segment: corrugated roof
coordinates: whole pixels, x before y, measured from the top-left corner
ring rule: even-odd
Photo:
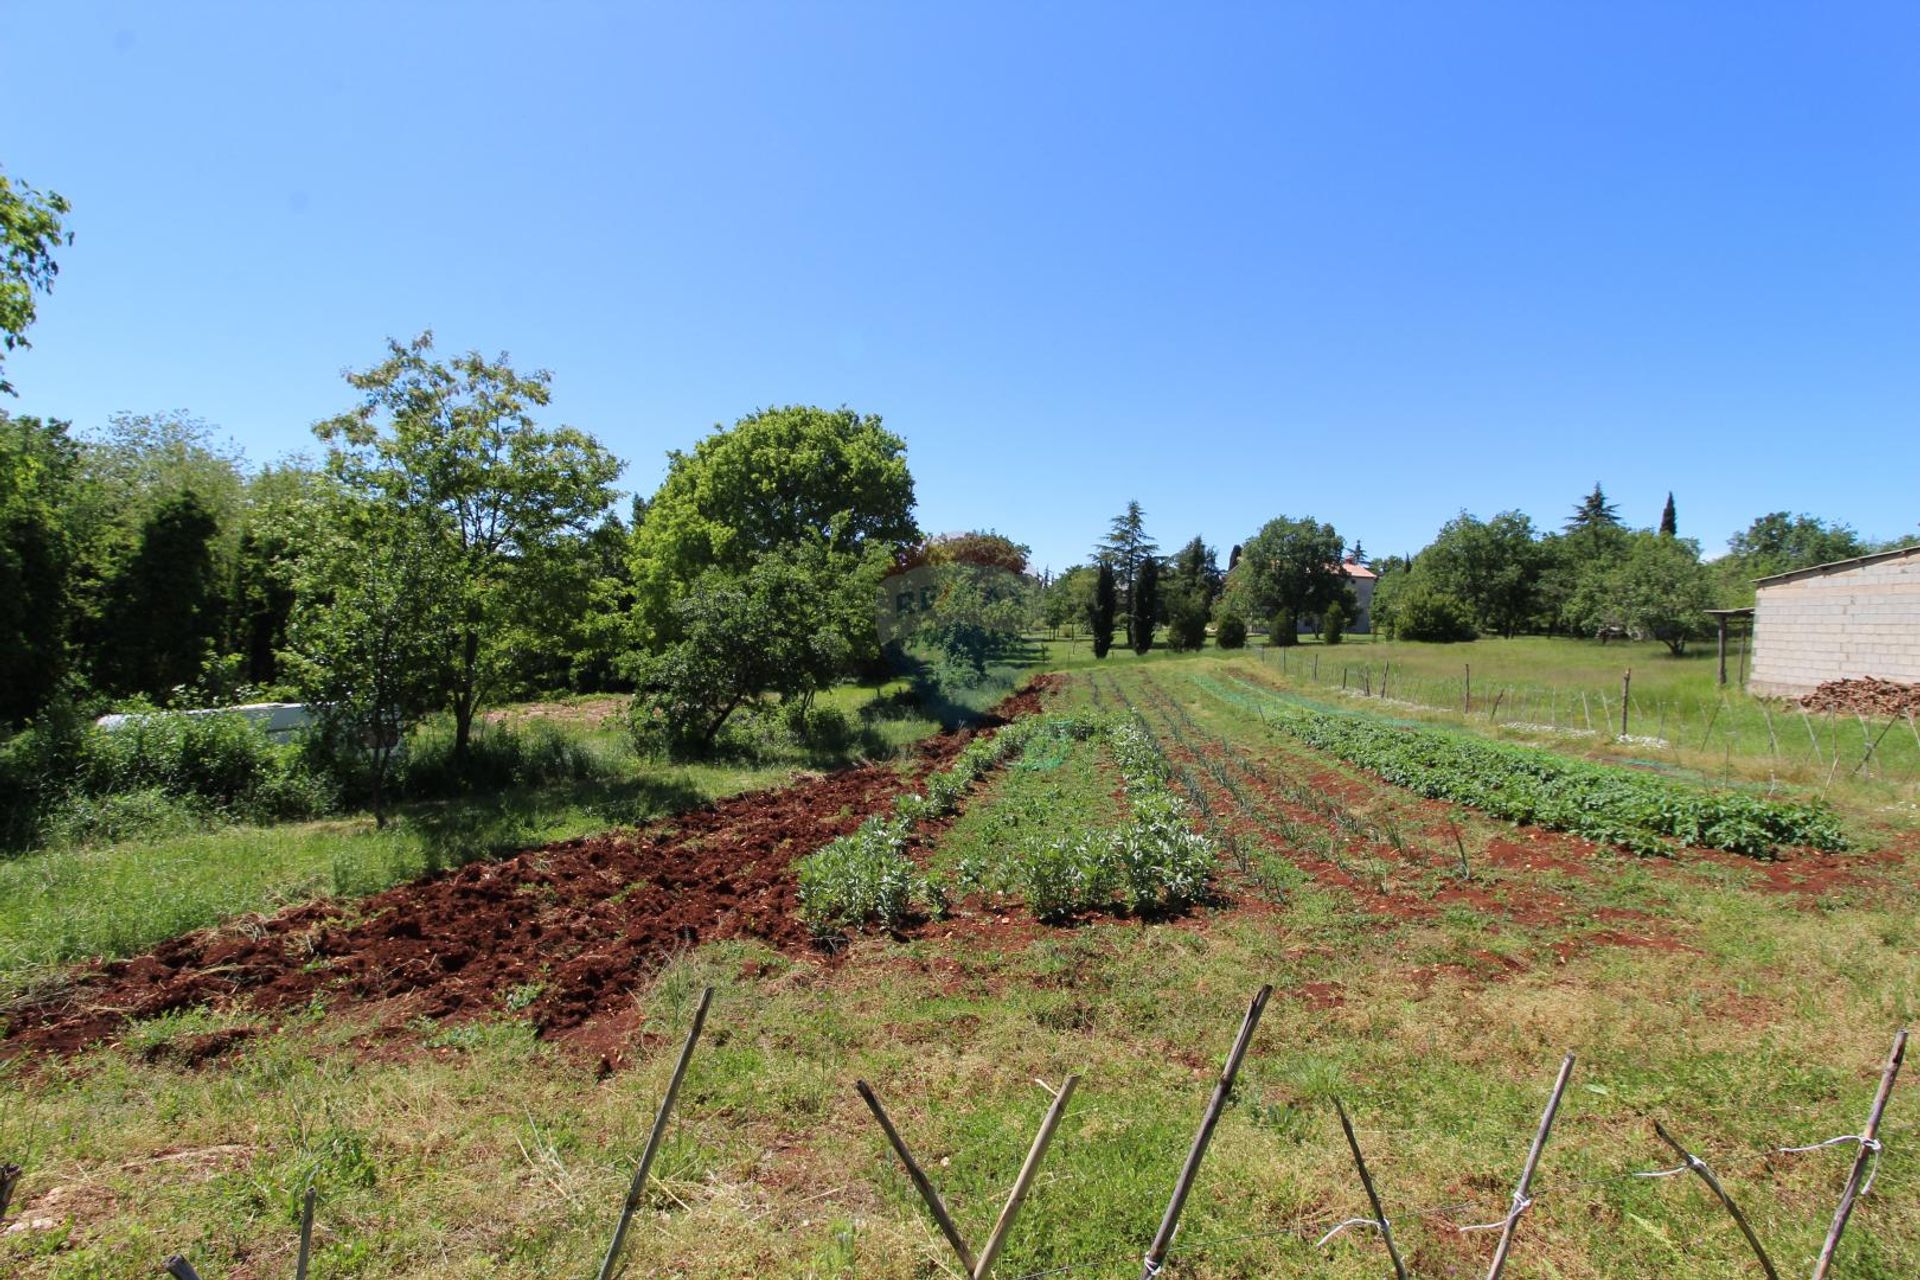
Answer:
[[[1803,577],[1832,573],[1920,553],[1920,543],[1904,547],[1834,562],[1788,571],[1754,580],[1756,587],[1779,583]]]

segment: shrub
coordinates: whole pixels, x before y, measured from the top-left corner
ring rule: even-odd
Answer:
[[[1478,637],[1466,603],[1417,579],[1408,583],[1394,602],[1394,630],[1396,638],[1418,641],[1437,642],[1469,641]]]
[[[1276,612],[1270,621],[1267,642],[1270,647],[1292,647],[1298,644],[1298,633],[1294,621],[1284,612]]]
[[[1219,648],[1225,650],[1241,649],[1245,646],[1247,638],[1247,626],[1243,619],[1236,615],[1229,614],[1221,618],[1216,629],[1216,643]]]
[[[1322,619],[1322,639],[1324,644],[1336,645],[1342,642],[1348,621],[1347,612],[1341,603],[1336,601],[1325,610]]]
[[[611,773],[607,762],[582,735],[553,723],[536,720],[521,725],[486,724],[471,738],[464,772],[456,761],[452,721],[441,717],[412,733],[395,764],[392,784],[393,794],[416,799],[442,798],[472,791],[486,792],[591,780]]]
[[[1170,610],[1167,635],[1168,648],[1178,651],[1196,651],[1204,647],[1207,621],[1207,609],[1204,599],[1195,594],[1177,598]]]

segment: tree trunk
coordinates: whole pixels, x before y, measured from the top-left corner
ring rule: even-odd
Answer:
[[[469,626],[463,637],[461,663],[456,682],[453,710],[456,724],[455,759],[457,772],[464,778],[467,772],[472,725],[477,705],[477,659],[479,640],[477,627]]]

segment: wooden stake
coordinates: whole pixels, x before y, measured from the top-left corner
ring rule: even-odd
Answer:
[[[1407,1280],[1407,1272],[1392,1235],[1390,1222],[1386,1216],[1365,1162],[1351,1123],[1339,1099],[1335,1097],[1333,1101],[1360,1178],[1394,1268],[1397,1280]]]
[[[909,1177],[969,1276],[975,1272],[974,1258],[937,1191],[913,1156],[867,1082],[861,1080],[856,1082],[856,1090],[881,1126],[896,1154],[905,1167]]]
[[[306,1189],[303,1199],[303,1206],[296,1266],[296,1280],[306,1280],[308,1273],[313,1223],[316,1199],[316,1189],[310,1184]]]
[[[1897,721],[1897,717],[1890,717],[1888,723],[1868,747],[1861,760],[1850,773],[1850,778],[1860,772],[1872,758],[1886,734]],[[1884,767],[1881,772],[1884,778]]]
[[[980,1256],[973,1272],[973,1280],[987,1280],[1036,1175],[1040,1164],[1077,1083],[1078,1077],[1069,1075],[1054,1098],[1006,1203]]]
[[[1623,739],[1629,735],[1629,717],[1631,669],[1627,668],[1623,674],[1620,714],[1620,735]]]
[[[1657,1135],[1680,1156],[1688,1168],[1704,1181],[1728,1211],[1754,1251],[1768,1280],[1780,1280],[1769,1257],[1745,1217],[1706,1164],[1685,1148],[1656,1120],[1654,1126]]]
[[[1873,1101],[1852,1168],[1834,1218],[1812,1274],[1812,1280],[1825,1280],[1862,1185],[1864,1174],[1878,1147],[1877,1133],[1893,1086],[1901,1067],[1909,1032],[1903,1028],[1896,1035],[1892,1050]]]
[[[0,1165],[0,1221],[4,1221],[13,1193],[22,1173],[21,1167],[15,1163]]]
[[[1528,1193],[1558,1108],[1574,1067],[1575,1056],[1570,1052],[1564,1059],[1526,1160],[1488,1275],[1487,1280],[1498,1280],[1504,1269],[1520,1216],[1528,1199]]]
[[[1471,876],[1467,853],[1464,847],[1464,842],[1457,824],[1450,821],[1449,825],[1455,840],[1460,864],[1461,875],[1463,882],[1470,882]]]
[[[1195,1136],[1158,1230],[1144,1260],[1142,1280],[1151,1280],[1160,1269],[1170,1248],[1181,1212],[1207,1150],[1216,1124],[1230,1096],[1238,1071],[1272,990],[1271,984],[1263,985],[1252,998]]]
[[[200,1280],[198,1274],[187,1260],[182,1255],[176,1254],[169,1257],[162,1265],[162,1270],[179,1280]]]
[[[1586,690],[1582,689],[1580,694],[1583,717],[1588,732],[1593,732],[1593,727],[1591,714]]]
[[[661,1145],[673,1106],[711,1005],[715,989],[710,986],[704,989],[691,1026],[657,1113],[655,1121],[632,1180],[609,1248],[598,1273],[598,1280],[611,1280],[632,1218],[642,1200],[649,1171]]]
[[[1471,671],[1470,664],[1463,664],[1463,715],[1470,715],[1471,701]]]

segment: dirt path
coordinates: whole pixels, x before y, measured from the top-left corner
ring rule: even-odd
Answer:
[[[410,1015],[437,1018],[503,1011],[510,993],[526,993],[525,1010],[543,1035],[570,1032],[606,1014],[631,1009],[632,996],[666,957],[695,943],[748,936],[792,952],[808,951],[812,939],[798,916],[793,861],[852,829],[906,788],[911,778],[889,766],[874,764],[724,799],[641,830],[583,838],[525,851],[353,901],[322,901],[181,936],[137,958],[85,967],[57,994],[8,1009],[0,1055],[67,1054],[116,1035],[127,1023],[195,1006],[238,1003],[262,1013],[305,1007],[314,1000],[376,1001],[406,996]],[[981,729],[938,736],[919,747],[916,773],[941,767],[974,736],[1037,710],[1059,677],[1040,676],[999,704]]]

